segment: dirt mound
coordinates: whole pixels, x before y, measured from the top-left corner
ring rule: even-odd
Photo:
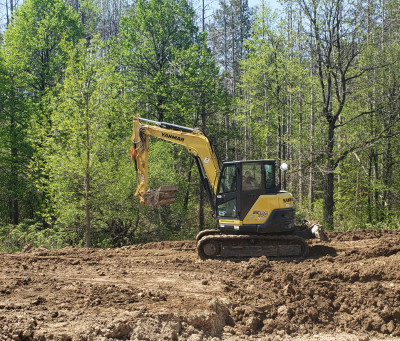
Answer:
[[[119,340],[210,340],[217,337],[226,340],[258,339],[283,340],[329,339],[366,340],[372,337],[400,339],[400,231],[359,230],[361,231],[329,232],[330,243],[310,241],[310,257],[302,261],[270,261],[265,257],[239,262],[210,260],[201,262],[196,255],[194,241],[152,243],[113,249],[91,249],[67,248],[55,251],[27,246],[22,252],[12,254],[0,253],[0,340],[84,340],[106,339]]]

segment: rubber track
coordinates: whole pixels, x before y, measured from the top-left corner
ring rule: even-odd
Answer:
[[[244,256],[239,254],[234,257],[228,257],[224,258],[219,255],[214,257],[210,257],[204,254],[202,247],[206,242],[211,241],[215,241],[220,245],[224,242],[236,242],[240,240],[263,240],[267,242],[266,245],[273,245],[280,244],[285,245],[287,241],[294,242],[296,244],[300,244],[302,248],[302,252],[300,256],[285,256],[281,257],[267,256],[269,259],[280,260],[292,260],[301,259],[305,258],[308,254],[309,250],[307,242],[303,238],[296,236],[285,235],[285,236],[256,235],[242,235],[218,234],[218,230],[207,230],[211,232],[207,236],[207,232],[197,243],[197,251],[199,256],[202,260],[211,259],[239,260],[245,260],[253,257],[250,256]]]
[[[198,244],[199,240],[201,240],[204,236],[213,235],[221,235],[221,232],[219,230],[215,229],[207,229],[199,232],[196,237],[196,245]]]

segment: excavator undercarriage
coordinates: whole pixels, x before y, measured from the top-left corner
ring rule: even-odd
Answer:
[[[284,235],[233,234],[224,234],[219,230],[213,229],[200,231],[196,238],[198,255],[202,260],[211,259],[240,260],[255,257],[265,256],[270,259],[281,260],[285,260],[302,259],[308,256],[309,248],[306,239],[317,238],[327,241],[328,239],[321,225],[315,222],[307,222],[300,226],[296,227],[295,233]]]
[[[305,240],[300,237],[294,236],[277,236],[255,235],[209,235],[202,238],[197,244],[197,249],[199,257],[204,260],[209,259],[226,259],[239,260],[254,257],[265,256],[272,259],[277,259],[284,260],[305,258],[308,253],[308,246]]]

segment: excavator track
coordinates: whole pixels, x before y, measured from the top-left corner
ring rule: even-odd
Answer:
[[[198,239],[197,244],[197,249],[199,257],[203,260],[212,259],[240,260],[255,257],[265,256],[270,259],[281,260],[292,260],[305,258],[308,254],[309,249],[308,245],[304,239],[300,237],[291,235],[280,236],[266,235],[241,235],[219,234],[217,230],[209,230]]]
[[[215,229],[206,229],[199,232],[196,237],[196,245],[198,244],[199,240],[200,240],[204,237],[210,235],[221,235],[221,232],[219,230]]]

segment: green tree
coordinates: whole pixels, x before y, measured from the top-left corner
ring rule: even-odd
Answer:
[[[54,111],[52,117],[52,136],[49,140],[49,157],[47,161],[50,174],[52,194],[56,210],[57,222],[64,227],[74,227],[80,232],[84,231],[86,236],[86,246],[92,246],[92,235],[107,227],[107,219],[113,218],[100,212],[109,211],[105,209],[106,195],[111,188],[110,183],[119,179],[123,182],[119,169],[121,157],[118,153],[121,149],[121,141],[127,141],[129,134],[126,130],[124,136],[119,134],[127,128],[123,116],[118,116],[121,112],[121,108],[116,105],[119,90],[121,86],[115,72],[115,66],[110,62],[96,38],[89,47],[86,41],[82,40],[77,47],[76,51],[71,52],[71,56],[67,69],[64,84],[60,86],[60,94],[53,102]]]
[[[17,88],[14,81],[15,77],[8,71],[0,54],[0,160],[0,167],[1,171],[0,182],[1,203],[0,212],[0,223],[11,223],[15,225],[19,224],[21,218],[33,218],[32,204],[34,192],[29,177],[29,162],[32,156],[32,148],[27,138],[27,134],[29,125],[29,117],[24,104],[24,96]]]
[[[82,30],[76,13],[62,0],[26,0],[15,12],[14,19],[6,31],[4,44],[6,59],[10,66],[19,73],[20,86],[29,92],[30,97],[35,99],[43,97],[48,89],[54,87],[62,78],[68,54],[68,50],[72,48],[74,43],[82,36]]]
[[[357,4],[344,1],[316,1],[298,0],[297,2],[307,18],[309,27],[309,39],[314,41],[312,51],[319,82],[319,93],[321,101],[318,105],[321,121],[324,122],[322,128],[325,136],[324,147],[320,149],[316,158],[322,161],[322,170],[324,189],[324,222],[327,227],[334,227],[335,185],[335,173],[340,163],[356,146],[345,146],[337,143],[345,129],[341,129],[342,125],[341,118],[350,114],[347,110],[347,100],[355,91],[354,83],[369,69],[361,69],[359,63],[359,58],[363,48],[363,39],[360,28],[360,24],[364,18],[363,13],[357,11]]]
[[[245,42],[250,36],[253,17],[253,11],[249,6],[247,0],[219,0],[219,7],[214,13],[209,29],[209,43],[216,60],[224,73],[224,85],[235,101],[237,96],[241,95],[239,87],[239,81],[241,74],[240,61],[246,57],[247,49]],[[233,158],[238,159],[242,148],[238,148],[239,143],[237,143],[238,133],[245,133],[236,127],[232,123],[236,121],[236,112],[234,108],[224,115],[225,135],[225,159]]]
[[[49,105],[55,86],[62,80],[69,51],[83,33],[77,14],[62,0],[26,0],[14,11],[14,17],[5,34],[5,40],[2,46],[5,62],[8,72],[12,77],[15,91],[20,93],[19,98],[23,98],[23,103],[25,119],[25,123],[30,122],[24,128],[24,145],[29,144],[33,151],[30,159],[29,178],[37,187],[31,210],[35,213],[35,218],[39,218],[49,211],[47,196],[47,177],[43,157],[44,153],[42,149],[51,129],[51,123]],[[10,109],[15,111],[12,115],[16,117],[20,115],[18,106]],[[14,137],[19,139],[22,135]],[[14,149],[19,145],[15,144]]]
[[[214,140],[218,145],[223,144],[223,136],[219,136],[219,132],[215,133],[216,123],[221,119],[226,111],[227,102],[229,98],[223,86],[223,79],[220,74],[214,58],[211,54],[210,50],[205,46],[205,39],[202,44],[196,44],[189,48],[177,52],[175,60],[171,63],[170,68],[174,77],[171,82],[171,88],[174,100],[169,108],[169,111],[175,113],[175,120],[179,114],[183,116],[180,121],[189,122],[190,126],[199,127],[207,134],[209,133],[216,137]],[[204,198],[203,185],[200,181],[199,202],[199,229],[203,229],[205,225],[204,204]],[[190,186],[192,172],[193,158],[188,172],[187,178]],[[213,194],[209,192],[209,197]],[[209,121],[213,120],[214,124]]]
[[[400,18],[399,14],[400,4],[396,1],[387,1],[383,2],[371,1],[368,7],[364,9],[366,19],[362,23],[361,28],[365,34],[366,45],[360,59],[360,67],[371,70],[360,77],[357,86],[358,90],[357,97],[351,97],[354,104],[354,110],[360,112],[357,121],[351,122],[345,121],[341,124],[353,124],[358,142],[356,146],[361,143],[362,147],[352,151],[349,158],[342,163],[340,171],[337,198],[339,210],[349,217],[346,225],[359,225],[381,226],[398,224],[398,173],[396,165],[399,158],[397,145],[400,132],[398,109],[400,98],[397,89],[400,81],[399,74],[399,34]]]
[[[199,34],[197,29],[194,25],[194,11],[185,0],[174,1],[154,0],[145,1],[141,0],[123,20],[121,30],[121,62],[124,72],[124,77],[137,115],[154,118],[159,121],[167,121],[189,126],[199,126],[206,131],[208,117],[220,114],[225,104],[226,97],[221,85],[219,71],[212,56],[205,43],[205,36]],[[183,186],[185,193],[182,206],[178,199],[177,205],[183,207],[178,215],[173,215],[175,223],[166,217],[163,222],[169,222],[171,226],[175,226],[177,221],[184,221],[188,218],[189,196],[189,190],[193,181],[192,170],[194,163],[190,156],[181,152],[181,148],[172,148],[174,155],[172,163],[168,163],[172,168],[181,170],[182,174],[186,180]],[[201,227],[205,225],[203,197],[203,192],[199,191],[199,223]],[[168,208],[155,208],[161,213]]]
[[[230,93],[235,95],[237,91],[236,87],[240,76],[240,67],[239,63],[241,59],[245,57],[247,50],[245,44],[246,39],[250,37],[253,18],[253,11],[249,8],[247,0],[219,0],[219,8],[215,11],[213,20],[210,26],[209,40],[212,51],[217,61],[225,73],[225,84]]]
[[[126,121],[121,112],[122,108],[118,105],[120,83],[114,65],[96,38],[88,47],[86,40],[80,41],[75,51],[71,51],[71,57],[66,70],[66,77],[59,90],[59,95],[53,102],[54,111],[52,117],[52,136],[49,140],[49,157],[47,161],[51,182],[51,187],[58,223],[65,227],[75,227],[79,232],[85,231],[87,248],[92,245],[92,236],[107,227],[107,220],[113,219],[110,215],[105,203],[111,203],[107,196],[116,191],[111,189],[115,185],[119,189],[118,181],[125,182],[126,175],[121,174],[120,165],[126,170],[125,166],[121,163],[123,159],[121,151],[121,143],[126,143],[125,147],[127,152],[129,144],[129,132],[126,128]],[[127,156],[124,163],[128,163]]]
[[[174,99],[171,90],[171,81],[172,77],[170,67],[174,60],[177,52],[188,48],[198,41],[198,31],[193,22],[194,11],[185,0],[174,0],[170,1],[160,0],[139,0],[131,13],[123,18],[121,28],[121,61],[126,79],[129,84],[137,114],[144,115],[150,115],[160,121],[167,120],[174,120],[174,115],[167,110]]]
[[[242,73],[240,88],[243,94],[237,102],[240,113],[240,119],[244,127],[244,149],[243,157],[252,159],[265,158],[275,158],[281,160],[289,160],[293,158],[292,147],[298,137],[296,132],[303,109],[301,91],[308,89],[309,85],[305,63],[301,59],[299,55],[292,52],[290,47],[293,42],[286,38],[286,28],[279,24],[279,18],[267,6],[263,5],[257,14],[253,29],[254,33],[247,42],[248,54],[247,58],[241,61]]]

